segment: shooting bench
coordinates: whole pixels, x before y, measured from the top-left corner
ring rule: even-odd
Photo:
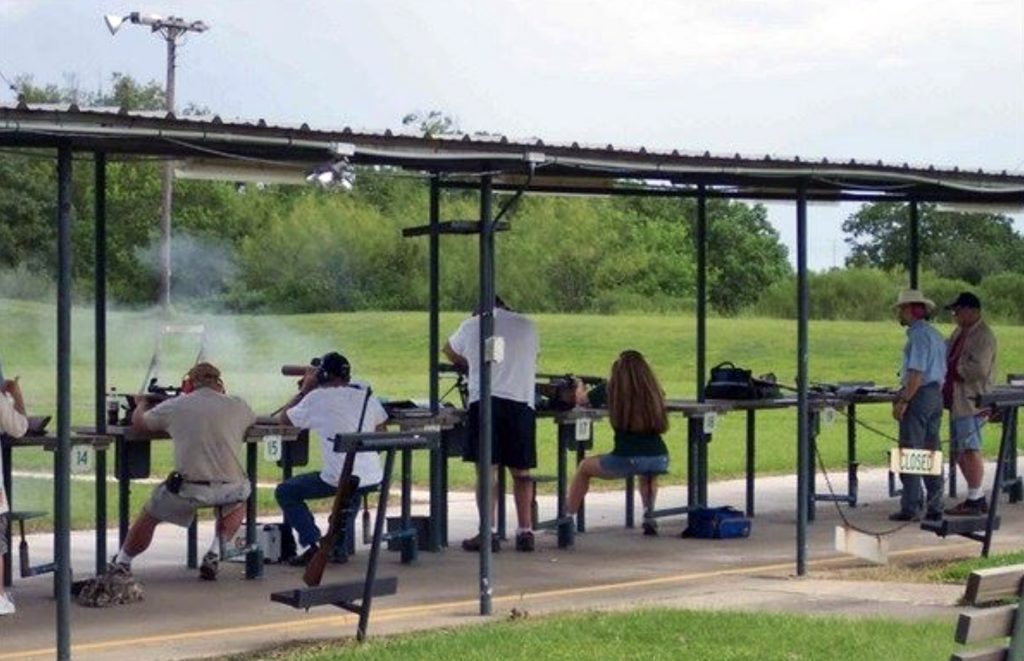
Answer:
[[[575,408],[567,410],[559,411],[538,412],[538,417],[552,417],[557,429],[556,477],[556,512],[554,518],[544,521],[533,518],[533,529],[538,530],[552,529],[557,532],[557,544],[559,548],[567,548],[574,544],[576,531],[585,532],[585,507],[581,507],[574,524],[573,518],[567,514],[567,491],[570,478],[568,463],[568,456],[571,451],[576,451],[576,464],[580,463],[586,456],[585,452],[593,447],[593,423],[607,415],[602,409]],[[550,476],[534,475],[530,477],[533,484],[534,497],[532,507],[535,500],[537,483],[553,481]],[[500,493],[504,494],[503,488]]]
[[[356,634],[359,642],[365,639],[373,597],[391,595],[397,592],[397,577],[376,578],[381,544],[385,539],[398,541],[401,545],[403,561],[415,559],[417,547],[416,530],[406,520],[400,529],[385,535],[386,512],[396,453],[422,449],[435,450],[438,446],[440,432],[434,431],[415,432],[376,432],[340,434],[334,438],[334,452],[385,452],[385,458],[371,546],[364,581],[313,586],[271,593],[271,601],[302,609],[325,605],[332,605],[359,615]],[[346,468],[341,477],[342,482],[351,475],[351,466],[346,462]]]
[[[1009,637],[1009,641],[1000,641],[997,646],[954,653],[950,659],[954,661],[993,661],[1007,659],[1019,659],[1024,657],[1024,614],[1020,607],[1021,588],[1024,577],[1024,565],[1011,566],[977,570],[971,573],[967,582],[964,602],[972,608],[959,614],[955,635],[955,642],[968,645]],[[978,608],[992,603],[1012,599],[1015,603]]]
[[[982,543],[981,557],[988,557],[993,533],[1000,527],[1000,520],[997,514],[1001,493],[1008,492],[1011,503],[1018,501],[1021,481],[1016,472],[1016,445],[1018,408],[1024,405],[1024,387],[998,387],[992,392],[977,397],[977,405],[982,408],[991,407],[1002,423],[1000,446],[986,515],[949,517],[937,522],[922,522],[921,527],[943,537],[953,533]]]
[[[44,431],[50,416],[29,416],[29,430],[25,437],[12,438],[6,435],[0,436],[0,462],[3,466],[2,482],[11,510],[8,514],[8,527],[0,530],[0,534],[7,540],[8,551],[1,580],[4,586],[10,587],[13,580],[13,564],[10,560],[13,552],[13,529],[16,523],[19,531],[19,576],[25,578],[50,573],[55,570],[55,562],[49,562],[33,565],[30,560],[29,548],[25,532],[25,522],[46,516],[47,512],[14,510],[13,478],[13,449],[18,448],[36,447],[48,452],[55,452],[60,440],[52,435],[46,435]],[[70,470],[75,473],[91,470],[94,464],[98,472],[106,452],[113,438],[102,434],[72,434],[69,440],[72,450]],[[101,535],[101,530],[97,529],[97,540]],[[102,528],[102,536],[107,531]],[[97,558],[97,568],[100,562]]]
[[[106,485],[106,463],[100,450],[112,442],[115,459],[114,474],[117,480],[118,502],[118,543],[122,544],[128,533],[130,521],[132,481],[151,477],[151,446],[153,442],[172,442],[167,432],[137,431],[129,424],[106,424],[102,433],[94,426],[73,427],[72,445],[91,439],[98,452],[95,471],[97,484]],[[264,457],[268,459],[268,447],[277,448],[276,460],[284,479],[290,477],[293,466],[304,465],[308,460],[308,434],[294,427],[284,426],[268,421],[259,421],[247,430],[243,440],[246,450],[245,466],[251,489],[251,496],[247,503],[246,526],[246,578],[253,579],[262,575],[263,567],[262,554],[256,543],[256,514],[257,472],[260,447],[264,449]],[[97,573],[101,573],[106,565],[105,537],[107,514],[105,505],[96,509],[96,528],[104,534],[98,535],[96,557]],[[186,565],[191,569],[198,567],[197,525],[194,521],[187,531]],[[105,498],[105,488],[96,493]],[[20,445],[21,439],[12,445]]]

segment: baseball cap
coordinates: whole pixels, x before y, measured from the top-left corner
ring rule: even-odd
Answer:
[[[344,356],[337,352],[329,352],[323,356],[320,362],[320,369],[333,377],[339,377],[345,379],[349,378],[351,369],[349,361]]]
[[[950,310],[961,308],[981,309],[981,301],[977,296],[969,292],[961,292],[954,301],[945,306],[945,309]]]

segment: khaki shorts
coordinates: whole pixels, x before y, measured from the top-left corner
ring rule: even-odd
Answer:
[[[248,499],[250,492],[250,485],[248,481],[216,484],[211,485],[188,483],[183,484],[178,494],[171,493],[163,482],[156,488],[144,508],[147,513],[161,521],[187,527],[191,524],[199,507],[234,505],[241,505]],[[232,511],[234,507],[225,509],[225,513]]]

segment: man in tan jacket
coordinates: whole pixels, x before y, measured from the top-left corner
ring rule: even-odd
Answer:
[[[996,340],[991,330],[981,317],[981,302],[977,296],[969,292],[963,292],[945,308],[951,311],[957,326],[950,338],[947,348],[947,373],[943,390],[944,406],[950,410],[951,426],[951,451],[956,453],[958,465],[963,473],[968,487],[966,500],[945,511],[949,515],[979,515],[987,512],[987,504],[982,489],[984,466],[981,451],[981,429],[990,412],[977,408],[975,397],[991,390],[996,351]]]

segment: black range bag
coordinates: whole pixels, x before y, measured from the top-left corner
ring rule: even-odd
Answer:
[[[727,361],[718,364],[710,369],[710,377],[705,389],[705,397],[713,399],[728,399],[739,400],[754,399],[757,395],[755,386],[753,382],[751,370],[742,369],[735,366],[732,362]]]
[[[721,399],[744,400],[776,398],[780,396],[780,391],[774,374],[767,374],[754,378],[751,371],[737,367],[731,362],[725,361],[711,368],[709,381],[705,388],[705,397],[712,399]]]

